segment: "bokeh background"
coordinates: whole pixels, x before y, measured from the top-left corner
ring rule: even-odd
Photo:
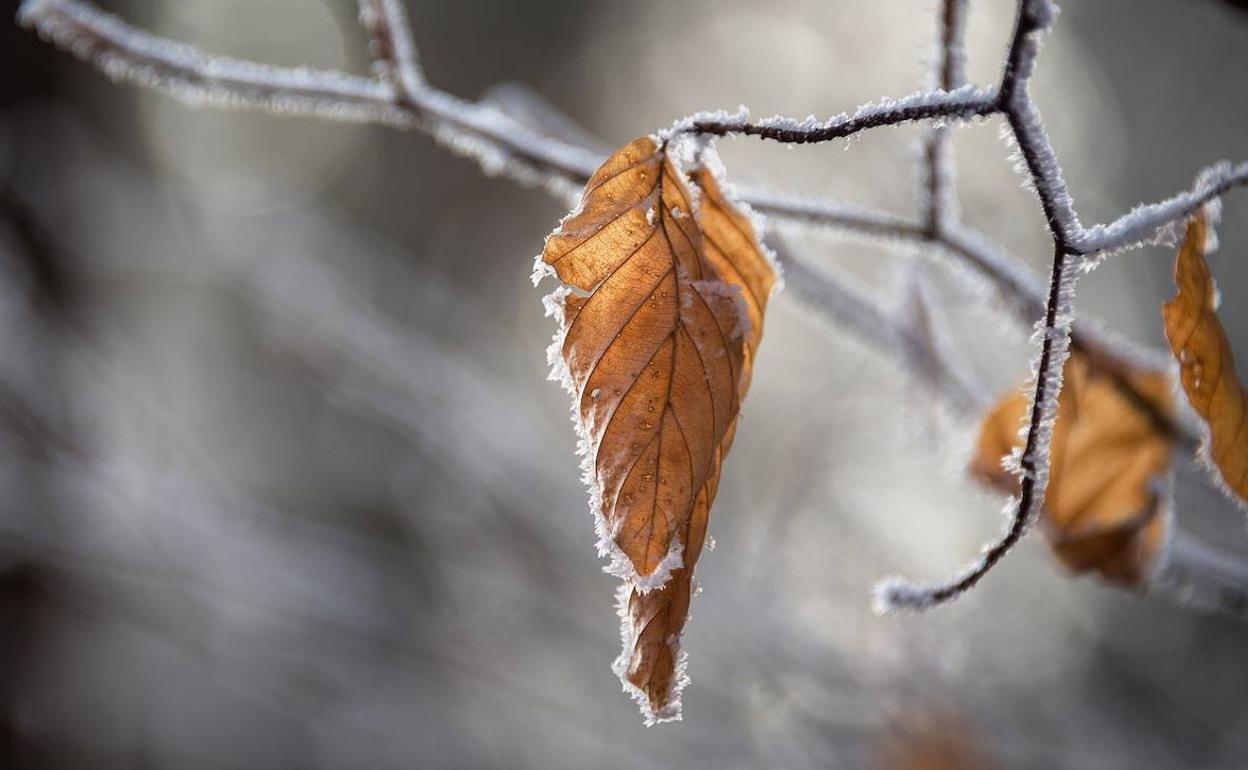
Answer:
[[[162,95],[119,86],[14,25],[10,1],[0,26],[0,768],[900,768],[897,745],[934,729],[961,746],[960,768],[1248,768],[1248,625],[1065,575],[1035,537],[968,597],[926,617],[876,617],[869,587],[882,574],[943,577],[998,531],[1001,499],[962,476],[973,427],[944,412],[930,389],[782,293],[774,301],[754,383],[711,522],[718,548],[704,558],[685,646],[692,656],[684,722],[646,729],[608,667],[619,647],[611,578],[599,570],[563,392],[544,379],[551,326],[528,279],[533,256],[566,208],[545,193],[488,176],[419,133],[267,115],[191,110]],[[935,54],[933,1],[408,1],[427,77],[466,98],[537,92],[610,148],[702,108],[825,116],[874,98],[917,90]],[[1187,187],[1196,170],[1220,158],[1248,158],[1248,14],[1221,0],[1070,0],[1044,49],[1034,88],[1085,223]],[[130,0],[105,6],[148,29],[224,54],[367,73],[367,46],[347,0]],[[791,236],[795,255],[853,278],[899,306],[918,264],[940,299],[935,327],[985,393],[1007,392],[1027,373],[1026,337],[970,276],[905,254],[816,232]],[[793,150],[741,140],[722,144],[733,178],[793,193],[822,194],[907,214],[915,206],[919,129],[892,129],[843,144]],[[1041,272],[1050,253],[1040,211],[1012,168],[996,121],[955,133],[964,216]],[[1168,293],[1172,249],[1152,248],[1116,257],[1080,284],[1079,307],[1143,343],[1163,342],[1157,306]],[[1248,195],[1230,196],[1214,266],[1225,300],[1221,313],[1241,361],[1248,361]],[[1179,519],[1229,550],[1246,553],[1243,516],[1194,483],[1179,486]],[[1011,29],[1012,2],[973,2],[969,32],[971,80],[993,81]]]

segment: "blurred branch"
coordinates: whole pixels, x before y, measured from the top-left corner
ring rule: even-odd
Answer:
[[[382,77],[397,81],[403,99],[411,106],[418,106],[420,97],[428,87],[418,64],[416,47],[405,11],[397,0],[359,0],[360,21],[369,36],[371,50]]]
[[[952,153],[948,126],[936,124],[929,129],[924,146],[925,174],[921,207],[925,213],[926,232],[929,238],[938,238],[956,219],[957,200],[954,185]],[[967,5],[966,0],[945,0],[940,11],[940,41],[937,67],[939,88],[950,92],[965,83],[965,52],[964,41]]]
[[[918,381],[929,381],[935,391],[950,408],[962,415],[978,415],[988,404],[987,394],[967,380],[952,360],[931,347],[913,323],[896,312],[885,308],[861,289],[852,286],[844,277],[817,273],[794,255],[782,239],[770,238],[768,242],[784,267],[788,289],[802,302],[875,351],[893,351],[901,365]]]

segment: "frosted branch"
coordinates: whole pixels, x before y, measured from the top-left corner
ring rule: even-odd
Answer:
[[[949,407],[962,414],[975,415],[985,408],[987,401],[983,392],[966,380],[955,363],[938,351],[933,351],[924,339],[917,336],[913,327],[867,294],[838,276],[821,274],[813,270],[802,260],[795,258],[785,242],[774,238],[767,241],[782,263],[786,278],[786,291],[874,351],[888,351],[897,354],[898,361],[914,378],[927,379]]]
[[[59,47],[91,63],[116,80],[160,90],[192,106],[249,109],[426,130],[452,151],[476,159],[487,174],[504,174],[524,184],[542,186],[563,197],[572,197],[603,159],[595,149],[530,129],[493,104],[469,102],[430,86],[422,76],[409,23],[398,0],[361,0],[361,18],[377,59],[394,78],[372,79],[335,71],[275,66],[208,54],[192,46],[163,39],[128,24],[83,0],[24,0],[18,20]],[[1031,151],[1033,180],[1049,210],[1071,215],[1063,234],[1073,251],[1083,254],[1134,245],[1188,215],[1199,203],[1248,179],[1248,164],[1242,164],[1206,189],[1134,211],[1115,222],[1085,231],[1079,227],[1051,150],[1025,88],[1038,47],[1037,35],[1050,23],[1054,10],[1048,1],[1026,1],[998,92],[959,86],[963,65],[959,31],[964,22],[965,0],[950,0],[942,20],[941,90],[871,104],[824,122],[772,118],[753,125],[742,121],[685,121],[685,130],[756,135],[783,141],[812,142],[847,136],[869,128],[927,119],[962,120],[1012,110],[1011,123],[1025,152]],[[930,221],[918,224],[887,214],[878,215],[832,203],[792,199],[747,190],[742,199],[755,208],[783,220],[822,224],[871,235],[921,241],[930,234]]]
[[[814,225],[885,241],[902,241],[908,243],[922,243],[928,240],[928,235],[921,224],[903,216],[855,205],[772,192],[745,185],[737,185],[739,197],[754,209],[773,217],[795,223]]]
[[[1070,333],[1074,316],[1074,289],[1077,273],[1077,260],[1059,248],[1054,257],[1050,286],[1043,323],[1038,325],[1039,355],[1035,365],[1035,382],[1026,425],[1024,446],[1018,462],[1021,483],[1019,497],[1012,498],[1006,510],[1007,522],[1001,538],[983,547],[982,556],[949,581],[927,585],[913,585],[895,577],[882,581],[876,588],[876,610],[882,612],[904,609],[917,610],[928,609],[953,599],[974,587],[1022,538],[1031,524],[1038,516],[1045,497],[1049,475],[1050,445],[1062,383],[1064,364],[1069,355]]]
[[[1150,581],[1148,587],[1149,592],[1204,610],[1214,611],[1248,619],[1248,568],[1242,558],[1235,558],[1223,552],[1213,550],[1181,531],[1175,533],[1164,562]]]
[[[878,584],[876,592],[876,608],[881,611],[897,609],[926,609],[951,600],[975,586],[1020,540],[1038,515],[1044,500],[1050,468],[1049,447],[1061,389],[1063,366],[1069,354],[1074,318],[1073,298],[1079,261],[1077,246],[1085,237],[1055,154],[1028,89],[1042,35],[1050,26],[1058,9],[1048,0],[1020,0],[1015,30],[999,88],[1000,108],[1004,112],[1054,238],[1055,253],[1043,318],[1036,331],[1040,350],[1035,365],[1035,383],[1025,431],[1025,443],[1019,459],[1020,495],[1007,506],[1007,525],[1000,539],[984,547],[982,556],[950,581],[917,587],[895,577]]]
[[[1141,245],[1173,240],[1173,229],[1197,211],[1201,206],[1236,186],[1248,185],[1248,161],[1234,166],[1225,161],[1208,169],[1200,174],[1193,188],[1164,201],[1138,206],[1128,213],[1110,223],[1091,227],[1084,231],[1074,244],[1080,254],[1089,255]]]
[[[1056,15],[1056,9],[1049,0],[1020,0],[1015,32],[1004,70],[999,91],[1001,105],[1055,240],[1062,251],[1069,251],[1082,230],[1056,156],[1043,125],[1039,112],[1030,97],[1028,88],[1042,36],[1048,29]]]
[[[29,0],[20,7],[18,18],[23,25],[35,28],[44,39],[94,65],[113,79],[164,91],[192,106],[259,109],[280,113],[377,123],[405,127],[410,124],[413,116],[393,105],[393,89],[385,83],[338,72],[304,68],[277,67],[221,56],[209,56],[194,47],[151,35],[89,5],[75,0]]]
[[[778,116],[752,123],[746,120],[702,119],[696,116],[685,125],[677,125],[677,131],[717,136],[736,135],[754,136],[784,143],[819,143],[847,137],[869,129],[932,119],[963,120],[989,116],[999,111],[995,94],[972,86],[966,86],[950,91],[940,90],[918,93],[895,100],[883,100],[861,106],[851,114],[841,114],[822,122],[811,118],[800,121]]]
[[[408,53],[403,94],[390,83],[334,71],[281,67],[207,54],[194,47],[160,38],[126,23],[83,0],[26,0],[19,11],[19,21],[61,48],[96,66],[113,79],[160,90],[190,105],[263,110],[278,113],[383,124],[399,128],[423,128],[455,152],[476,159],[487,174],[507,174],[523,183],[543,185],[567,196],[570,187],[582,184],[602,160],[594,152],[535,134],[494,107],[465,101],[427,86],[415,87],[414,45]],[[403,36],[387,25],[390,50],[400,57]]]
[[[924,172],[921,207],[928,232],[935,238],[957,219],[957,200],[954,188],[954,169],[948,125],[936,124],[930,128],[924,143]],[[937,86],[944,91],[951,91],[965,85],[965,50],[964,43],[967,0],[943,0],[940,17],[940,41],[937,64]]]
[[[369,37],[370,51],[383,73],[396,80],[406,101],[413,105],[418,104],[420,95],[426,91],[427,85],[418,63],[417,50],[411,27],[404,8],[398,0],[359,0],[360,22]]]
[[[940,37],[939,85],[943,90],[953,90],[966,82],[965,69],[966,62],[965,31],[967,12],[967,0],[944,0],[941,7]]]
[[[824,142],[875,128],[928,120],[936,122],[927,144],[926,199],[919,221],[882,212],[749,190],[740,198],[755,209],[789,222],[823,224],[846,232],[910,244],[936,246],[990,280],[1020,318],[1042,317],[1033,401],[1022,460],[1022,486],[1005,534],[966,573],[944,584],[916,589],[893,583],[882,591],[887,604],[914,607],[937,604],[972,587],[1020,539],[1043,499],[1048,473],[1048,436],[1060,387],[1062,364],[1072,344],[1088,353],[1091,362],[1112,372],[1169,363],[1087,322],[1074,323],[1072,302],[1076,269],[1094,266],[1093,255],[1157,241],[1207,201],[1248,181],[1248,163],[1219,165],[1202,176],[1192,189],[1160,203],[1141,206],[1108,224],[1083,229],[1028,87],[1043,35],[1058,13],[1051,0],[1020,0],[1016,25],[998,86],[993,90],[964,85],[965,0],[943,0],[938,88],[895,100],[881,100],[824,121],[771,118],[755,123],[736,117],[697,115],[679,122],[669,131],[720,136],[735,134],[795,143]],[[21,23],[115,79],[166,92],[190,105],[248,109],[381,124],[425,131],[454,152],[475,159],[487,174],[500,174],[571,199],[602,161],[601,152],[581,142],[534,129],[489,101],[469,102],[431,86],[421,74],[412,30],[399,0],[360,0],[360,13],[381,77],[375,79],[319,69],[281,67],[215,55],[150,34],[99,10],[87,0],[25,0],[17,14]],[[1056,253],[1048,293],[1036,277],[977,233],[958,224],[946,124],[963,122],[1004,113],[1053,237]],[[840,284],[814,276],[808,289],[831,316],[838,301],[850,309],[844,320],[862,332],[875,311]],[[911,353],[895,320],[882,316],[891,339],[898,340],[903,358]]]

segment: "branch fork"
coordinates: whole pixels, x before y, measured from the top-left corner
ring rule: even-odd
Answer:
[[[1062,366],[1073,347],[1110,373],[1170,366],[1169,356],[1139,349],[1093,323],[1075,320],[1073,294],[1078,275],[1095,267],[1106,255],[1163,239],[1201,207],[1235,187],[1248,184],[1248,162],[1219,164],[1202,174],[1192,188],[1165,200],[1138,207],[1107,223],[1083,227],[1028,88],[1042,38],[1058,13],[1051,0],[1019,0],[1016,25],[997,86],[985,89],[964,82],[965,0],[942,0],[937,81],[932,89],[895,100],[883,100],[821,122],[771,118],[752,123],[740,117],[696,116],[679,123],[672,131],[714,137],[741,135],[799,144],[831,141],[876,128],[922,121],[933,123],[924,143],[923,199],[919,216],[913,219],[828,201],[799,199],[742,188],[740,198],[751,207],[787,224],[829,226],[854,234],[936,249],[963,263],[992,283],[1023,324],[1039,317],[1032,403],[1020,460],[1021,492],[1009,505],[1007,529],[968,570],[943,583],[917,587],[897,581],[882,582],[877,592],[880,607],[920,609],[942,603],[971,588],[1018,542],[1041,508],[1049,471],[1049,434],[1062,384]],[[359,0],[360,18],[376,60],[374,79],[336,71],[282,67],[212,55],[133,27],[84,0],[25,0],[18,13],[19,22],[115,79],[162,90],[192,105],[250,109],[386,125],[429,132],[454,152],[476,159],[487,173],[500,174],[571,199],[603,160],[593,148],[536,131],[492,104],[462,100],[427,83],[420,68],[412,28],[399,0]],[[1055,247],[1048,283],[1044,284],[990,241],[958,221],[948,128],[996,115],[1004,116],[1044,215]],[[801,276],[799,291],[835,317],[848,315],[832,306],[839,301],[886,326],[891,339],[909,339],[904,323],[836,279],[791,264],[790,277]],[[1190,582],[1189,568],[1171,565],[1170,573]],[[953,375],[936,378],[953,391],[962,387]],[[964,390],[954,401],[969,404],[975,396]],[[1229,573],[1219,565],[1219,586]]]

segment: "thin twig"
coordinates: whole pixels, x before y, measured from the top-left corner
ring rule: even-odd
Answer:
[[[1069,322],[1059,317],[1060,309],[1070,304],[1076,274],[1072,255],[1058,250],[1054,257],[1046,313],[1041,333],[1041,347],[1023,451],[1019,460],[1021,474],[1020,495],[1009,502],[1007,525],[1002,536],[996,541],[985,546],[981,557],[949,581],[927,585],[915,585],[898,578],[889,578],[877,584],[875,606],[880,613],[898,609],[921,610],[931,608],[957,597],[974,587],[1017,544],[1040,513],[1048,483],[1051,427],[1055,420],[1064,364],[1069,352]]]
[[[950,224],[957,221],[957,200],[953,185],[953,169],[949,127],[943,124],[935,124],[929,129],[923,148],[924,159],[923,216],[929,236],[937,240]],[[937,87],[945,91],[951,91],[965,85],[965,50],[964,41],[967,5],[965,0],[944,0],[940,15],[940,39],[937,68],[939,74]]]
[[[970,416],[980,413],[987,405],[984,393],[967,380],[953,362],[942,356],[933,354],[927,341],[918,336],[912,325],[842,278],[818,273],[796,257],[783,239],[771,236],[767,242],[783,265],[788,289],[798,300],[828,319],[873,350],[896,352],[900,362],[915,379],[929,379],[949,407],[959,414]]]
[[[820,143],[848,137],[869,129],[938,118],[953,121],[964,121],[990,116],[1000,111],[995,94],[969,85],[952,91],[939,90],[918,93],[899,99],[866,104],[850,115],[842,114],[825,121],[800,121],[779,117],[759,121],[695,118],[677,130],[712,136],[742,135],[795,144]]]
[[[981,557],[952,579],[932,585],[913,585],[896,578],[883,581],[876,587],[876,606],[879,611],[898,609],[925,609],[947,602],[972,588],[1019,542],[1042,508],[1049,475],[1051,427],[1055,420],[1065,361],[1068,357],[1073,316],[1073,296],[1076,258],[1069,247],[1069,225],[1079,222],[1037,112],[1029,99],[1028,86],[1041,34],[1047,30],[1055,11],[1047,0],[1020,0],[1016,26],[999,91],[1003,106],[1031,176],[1054,238],[1054,256],[1044,315],[1038,333],[1040,348],[1023,449],[1018,460],[1021,493],[1011,502],[1005,533],[996,541],[985,546]]]
[[[1164,241],[1172,230],[1195,213],[1205,204],[1233,188],[1248,184],[1248,161],[1237,164],[1221,163],[1200,173],[1193,188],[1164,201],[1137,206],[1130,212],[1107,224],[1098,225],[1083,231],[1073,245],[1079,254],[1090,255]]]
[[[360,21],[369,37],[370,49],[376,62],[384,66],[382,70],[397,80],[402,95],[409,106],[417,106],[421,95],[428,87],[418,63],[417,51],[410,24],[402,5],[396,0],[359,0]]]

